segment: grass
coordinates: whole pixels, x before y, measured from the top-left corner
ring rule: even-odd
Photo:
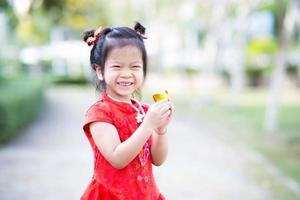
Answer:
[[[272,163],[278,167],[283,173],[300,183],[300,98],[299,91],[293,90],[286,91],[282,94],[278,120],[278,130],[274,133],[266,133],[264,130],[265,103],[267,98],[267,91],[260,89],[256,90],[249,90],[242,94],[240,107],[236,108],[231,108],[224,103],[227,102],[229,97],[226,91],[219,92],[209,104],[201,104],[201,99],[200,99],[192,104],[184,99],[179,99],[175,100],[178,113],[188,115],[197,119],[213,121],[231,130],[235,138],[258,151],[260,153]],[[279,199],[295,199],[293,194],[285,189],[280,189],[280,184],[273,184],[272,189],[276,191],[277,197]]]

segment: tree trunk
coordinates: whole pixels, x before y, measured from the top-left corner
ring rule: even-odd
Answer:
[[[265,130],[269,133],[273,133],[277,128],[277,123],[279,104],[279,97],[281,89],[281,85],[285,70],[286,60],[286,49],[287,44],[284,44],[282,48],[280,50],[276,58],[276,60],[275,67],[273,72],[269,90],[269,93],[267,103],[265,118]]]
[[[233,108],[239,107],[240,105],[240,96],[243,90],[245,81],[245,53],[246,39],[248,31],[248,28],[247,23],[249,14],[253,6],[252,4],[242,4],[240,5],[239,6],[238,15],[236,23],[236,35],[233,46],[234,46],[235,53],[236,57],[232,59],[234,59],[234,60],[230,69],[231,78],[230,79],[230,88],[229,105]]]
[[[264,125],[265,129],[268,133],[272,133],[276,131],[278,122],[279,102],[282,80],[285,72],[287,55],[288,48],[289,42],[292,26],[291,22],[289,20],[290,10],[286,11],[283,11],[283,15],[284,19],[283,19],[281,24],[279,36],[280,48],[279,52],[276,57],[275,64],[269,88],[269,93],[267,101],[265,117],[265,123]]]

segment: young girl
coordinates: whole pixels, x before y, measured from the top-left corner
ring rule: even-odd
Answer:
[[[100,28],[95,31],[88,31],[84,33],[84,39],[89,45],[93,45],[90,56],[91,65],[96,74],[99,81],[96,87],[102,91],[102,97],[93,104],[87,111],[83,129],[91,145],[94,152],[94,174],[92,179],[80,200],[152,200],[165,199],[156,186],[152,170],[152,164],[159,166],[165,161],[168,149],[166,136],[167,128],[173,112],[173,104],[168,100],[160,101],[149,106],[140,103],[132,97],[142,87],[147,71],[147,55],[144,44],[143,39],[146,39],[145,35],[145,29],[141,24],[137,23],[133,29],[127,27],[105,28]]]

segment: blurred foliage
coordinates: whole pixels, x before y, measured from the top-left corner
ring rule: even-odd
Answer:
[[[13,9],[9,4],[7,0],[0,0],[0,11],[1,11],[5,12],[8,18],[9,22],[10,25],[12,29],[16,28],[16,27],[18,23],[18,19],[16,14]]]
[[[19,38],[24,45],[37,45],[45,43],[49,41],[49,34],[51,31],[51,21],[44,17],[46,15],[44,15],[42,10],[35,12],[30,16],[24,19],[22,23],[19,24],[16,31],[18,35]]]
[[[61,27],[66,30],[71,30],[77,32],[81,32],[88,27],[96,28],[100,25],[106,25],[111,22],[110,9],[106,5],[105,1],[101,0],[96,1],[92,0],[81,1],[75,0],[67,0],[63,1],[55,0],[48,1],[44,0],[33,0],[30,8],[27,14],[23,16],[17,16],[11,5],[5,0],[0,0],[1,9],[5,12],[9,20],[9,25],[12,33],[17,33],[18,42],[22,45],[37,45],[45,43],[49,41],[50,35],[53,28]]]
[[[46,1],[44,0],[41,7],[53,21],[56,24],[65,26],[70,27],[76,30],[81,30],[88,26],[98,27],[100,23],[101,24],[105,25],[110,22],[109,11],[104,1],[86,0],[87,1],[69,0],[62,1],[58,0]]]
[[[275,0],[276,7],[275,8],[275,12],[273,13],[275,17],[275,35],[279,38],[280,38],[280,34],[283,28],[284,24],[284,20],[287,10],[290,0]]]
[[[51,80],[54,84],[61,85],[66,85],[73,84],[80,85],[84,85],[88,83],[88,80],[86,76],[81,76],[75,77],[69,76],[65,75],[67,76],[53,76],[51,79]]]
[[[274,2],[270,1],[268,2],[263,2],[258,6],[257,10],[260,11],[267,11],[273,13],[274,15],[277,9],[276,3],[273,1]]]
[[[257,39],[250,40],[246,48],[246,55],[247,53],[246,60],[246,66],[245,70],[249,85],[250,86],[256,87],[262,85],[263,85],[263,81],[265,80],[266,75],[270,74],[272,70],[272,63],[270,63],[272,58],[279,48],[277,42],[275,38],[261,38]],[[264,61],[262,63],[262,60],[266,60]]]
[[[15,78],[13,79],[8,79],[2,80],[0,87],[0,130],[1,128],[0,137],[0,143],[6,142],[14,137],[18,133],[21,128],[25,126],[31,122],[43,111],[42,106],[44,102],[43,86],[41,81],[34,80],[27,78]]]
[[[21,62],[20,64],[19,60],[10,58],[0,58],[0,77],[11,77],[16,75],[17,74],[21,73],[22,71]]]
[[[186,67],[182,70],[184,70],[184,73],[188,76],[195,76],[200,73],[201,70],[199,68],[195,67]]]
[[[255,56],[263,54],[273,54],[277,52],[279,48],[278,47],[277,41],[273,38],[257,38],[259,39],[254,39],[250,41],[249,42],[246,51],[248,56]]]
[[[270,66],[267,67],[265,66],[261,68],[256,67],[252,66],[247,66],[245,70],[246,70],[246,74],[248,83],[248,86],[254,87],[258,87],[264,85],[264,81],[266,80],[266,75],[269,75],[272,71],[272,67]]]
[[[288,63],[287,68],[287,74],[292,81],[293,81],[298,88],[300,88],[300,78],[299,73],[300,75],[300,69],[298,65],[294,64]]]
[[[297,65],[293,64],[288,64],[287,67],[287,73],[290,75],[298,76],[297,75],[299,68]]]
[[[274,32],[275,37],[279,38],[280,33],[282,29],[283,25],[284,16],[286,15],[287,9],[289,5],[290,1],[291,0],[276,0],[272,1],[266,1],[261,3],[258,9],[259,10],[263,10],[271,12],[274,16],[275,18],[275,34]]]

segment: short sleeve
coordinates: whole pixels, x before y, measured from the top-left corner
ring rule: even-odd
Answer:
[[[84,132],[88,135],[90,135],[87,133],[90,133],[89,129],[89,125],[94,122],[104,122],[108,123],[113,124],[112,116],[108,105],[105,104],[100,102],[93,105],[88,109],[86,113],[84,122],[83,127]]]

